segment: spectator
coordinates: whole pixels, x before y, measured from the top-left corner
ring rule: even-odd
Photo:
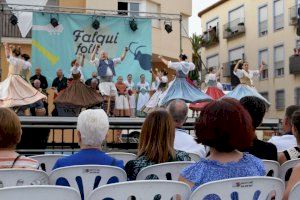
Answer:
[[[20,142],[22,133],[21,124],[17,115],[11,110],[7,108],[0,108],[0,164],[0,168],[26,168],[37,169],[39,165],[37,161],[27,157],[19,155],[15,150],[16,149],[16,145]]]
[[[91,83],[90,87],[94,89],[95,90],[96,90],[100,93],[98,85],[99,85],[99,81],[95,78],[94,77],[91,81]]]
[[[151,165],[156,164],[167,162],[178,161],[189,161],[190,159],[189,155],[185,152],[174,149],[175,127],[174,123],[169,113],[163,109],[159,109],[149,114],[145,120],[141,131],[139,144],[138,149],[138,156],[136,160],[132,160],[127,163],[125,167],[129,180],[135,180],[139,171],[143,168]]]
[[[286,185],[285,191],[284,193],[283,200],[288,200],[289,194],[294,186],[298,183],[299,183],[300,179],[300,166],[298,163],[298,165],[294,167],[290,178],[287,184]]]
[[[174,148],[178,150],[184,151],[189,153],[193,153],[197,154],[201,157],[206,157],[206,153],[205,148],[203,145],[197,143],[193,137],[186,132],[188,131],[183,130],[182,127],[185,122],[187,118],[188,112],[188,107],[184,101],[182,100],[173,100],[168,106],[168,111],[172,117],[175,124],[175,135]]]
[[[194,190],[201,185],[208,182],[231,178],[254,176],[265,176],[265,171],[264,166],[262,161],[254,156],[247,153],[242,153],[237,149],[244,149],[250,147],[254,137],[254,133],[251,118],[249,114],[241,105],[237,100],[226,98],[212,102],[205,106],[200,116],[195,125],[195,129],[198,143],[202,143],[210,147],[210,156],[206,159],[202,159],[196,163],[184,169],[181,173],[180,180],[190,185],[193,191]]]
[[[58,69],[56,73],[57,77],[53,80],[52,84],[52,88],[54,88],[57,92],[58,93],[62,90],[66,88],[67,86],[67,79],[68,78],[64,77],[62,70],[63,69]]]
[[[47,114],[46,109],[48,106],[48,105],[44,100],[40,100],[30,105],[30,107],[31,115],[36,116],[45,116]],[[43,93],[41,88],[40,87],[41,83],[40,80],[36,79],[33,83],[34,83],[34,88]],[[46,93],[45,95],[47,95]]]
[[[100,82],[98,78],[97,77],[97,72],[93,72],[92,75],[92,77],[88,79],[85,83],[86,85],[91,86],[91,83],[93,79],[96,79],[98,81],[98,85],[97,83],[98,86]]]
[[[69,156],[64,158],[59,159],[54,166],[53,169],[56,169],[62,167],[77,165],[107,165],[116,166],[124,169],[123,161],[117,160],[107,155],[105,152],[101,151],[101,147],[102,143],[105,139],[109,128],[109,124],[108,117],[104,111],[100,109],[95,110],[86,110],[80,113],[77,124],[78,136],[79,140],[78,142],[81,149],[78,153]]]
[[[300,110],[300,106],[295,105],[291,105],[293,106],[290,106],[286,109],[285,116],[283,120],[283,126],[284,134],[281,136],[274,136],[268,141],[274,144],[277,148],[278,153],[279,152],[282,152],[289,149],[294,147],[297,146],[297,142],[295,137],[292,132],[292,128],[291,121],[292,116],[295,111]]]
[[[46,77],[41,74],[41,68],[37,67],[35,70],[35,75],[33,75],[30,79],[30,83],[31,81],[32,86],[34,86],[33,84],[34,80],[38,79],[38,81],[39,79],[41,83],[41,87],[44,91],[45,90],[48,88],[48,83]]]
[[[281,153],[280,152],[279,159],[279,163],[282,164],[287,161],[290,160],[296,159],[300,158],[300,110],[295,112],[294,113],[292,117],[291,124],[292,122],[292,131],[297,141],[297,145],[294,147],[290,149],[286,150]]]
[[[264,102],[264,101],[257,97],[251,96],[246,96],[240,100],[240,102],[244,108],[248,111],[252,119],[252,123],[254,130],[261,124],[265,115],[266,110],[266,106]],[[277,150],[276,146],[274,144],[266,142],[259,140],[255,135],[255,139],[254,139],[251,147],[244,150],[244,152],[248,152],[253,155],[261,159],[271,160],[278,161]]]

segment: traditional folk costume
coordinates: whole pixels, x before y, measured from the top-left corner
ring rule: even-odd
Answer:
[[[129,82],[127,79],[124,83],[126,84],[128,93],[128,97],[130,109],[131,117],[135,117],[136,109],[136,96],[135,92],[134,92],[136,88],[135,89],[135,85],[133,81]]]
[[[146,115],[144,113],[142,110],[146,103],[149,101],[150,97],[149,93],[150,89],[150,84],[148,82],[144,82],[144,83],[139,82],[137,85],[138,96],[137,105],[137,115],[141,117]]]
[[[248,70],[248,72],[243,69],[237,69],[237,71],[233,73],[240,79],[240,83],[235,89],[224,96],[225,97],[233,98],[239,100],[247,96],[253,96],[257,97],[261,99],[268,105],[270,105],[269,101],[265,99],[262,95],[258,93],[253,84],[253,78],[258,78],[260,74],[259,71],[260,70]]]
[[[9,64],[9,68],[8,77],[2,82],[0,82],[0,107],[17,107],[32,104],[42,99],[47,98],[47,97],[37,90],[29,83],[24,80],[20,75],[21,71],[24,70],[28,70],[29,66],[29,65],[25,63],[25,61],[19,58],[11,56],[10,54],[10,56],[7,60]]]
[[[117,89],[118,93],[118,94],[116,98],[115,112],[115,116],[122,117],[126,116],[127,117],[131,116],[130,115],[130,110],[129,101],[126,95],[127,95],[127,87],[125,83],[116,83],[115,85]]]
[[[176,70],[176,78],[166,91],[166,94],[159,104],[163,106],[167,104],[171,101],[176,99],[180,99],[183,100],[188,103],[198,102],[211,101],[211,97],[204,93],[194,86],[189,83],[186,79],[188,75],[189,71],[194,70],[196,66],[192,63],[183,61],[181,62],[173,62],[169,61],[168,68]]]

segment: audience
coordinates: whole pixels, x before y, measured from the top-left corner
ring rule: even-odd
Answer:
[[[99,83],[98,79],[94,78],[91,80],[91,82],[90,87],[99,92],[100,94],[99,90],[99,86],[98,88]]]
[[[98,77],[97,72],[93,72],[92,75],[92,77],[88,79],[85,83],[86,85],[91,86],[92,80],[95,79],[98,81],[98,86],[100,82],[98,78],[96,77]]]
[[[137,159],[128,162],[125,167],[129,180],[135,180],[139,171],[143,168],[151,165],[156,164],[167,162],[178,161],[189,161],[190,159],[189,155],[185,152],[174,149],[175,127],[174,123],[171,116],[165,109],[159,109],[149,114],[145,120],[141,131],[138,149],[138,155]]]
[[[287,184],[286,185],[285,191],[284,193],[283,200],[288,200],[289,198],[288,199],[289,194],[294,186],[298,183],[300,182],[300,164],[298,164],[298,165],[294,167],[290,178]]]
[[[40,100],[30,105],[30,111],[32,116],[45,116],[47,114],[46,109],[48,105],[44,100]],[[34,88],[43,93],[42,89],[40,87],[41,83],[40,80],[37,79],[33,81]],[[46,96],[48,95],[46,94],[45,94]]]
[[[41,88],[44,90],[46,90],[48,87],[48,83],[46,77],[41,74],[41,67],[40,69],[39,67],[35,69],[35,75],[33,75],[30,79],[30,83],[31,81],[32,86],[34,86],[33,81],[37,79],[40,80],[41,84]]]
[[[64,77],[62,70],[63,69],[58,69],[56,73],[57,77],[53,80],[52,84],[52,88],[56,89],[58,93],[62,90],[66,88],[67,86],[67,79],[68,78]]]
[[[298,144],[293,147],[280,153],[279,158],[279,163],[282,164],[287,161],[300,158],[300,121],[300,110],[294,112],[291,122],[292,126],[292,132],[296,139],[297,143]]]
[[[198,143],[201,143],[210,147],[210,154],[208,158],[202,159],[196,163],[184,169],[181,173],[180,180],[188,184],[194,190],[201,185],[208,182],[231,178],[253,176],[265,176],[265,171],[264,166],[261,160],[250,154],[240,152],[239,149],[245,149],[250,147],[253,140],[255,138],[252,123],[251,117],[249,114],[236,99],[225,99],[214,101],[205,106],[200,116],[195,125],[195,129]]]
[[[7,108],[0,108],[0,164],[0,168],[22,168],[37,169],[39,165],[37,161],[19,154],[15,151],[17,144],[20,142],[22,133],[21,124],[17,115],[11,110]]]
[[[269,142],[274,144],[277,148],[278,153],[279,152],[282,152],[286,150],[294,147],[297,146],[297,142],[295,137],[292,132],[292,128],[291,121],[292,116],[295,111],[300,110],[300,106],[292,105],[293,106],[289,106],[286,110],[285,116],[283,120],[283,126],[284,134],[281,136],[273,136],[269,141]]]
[[[205,148],[203,145],[199,144],[195,141],[194,137],[188,134],[188,132],[183,129],[182,128],[187,118],[188,112],[188,107],[186,103],[182,100],[174,100],[168,105],[167,109],[170,114],[171,115],[175,125],[175,135],[174,148],[178,150],[185,151],[185,152],[198,154],[201,157],[206,157],[206,153]]]
[[[241,99],[240,102],[245,109],[247,110],[250,115],[252,119],[252,124],[255,132],[256,129],[262,122],[266,112],[266,106],[264,102],[264,101],[257,97],[252,96],[248,96]],[[277,153],[277,149],[275,145],[271,143],[266,142],[259,140],[255,135],[255,139],[254,139],[251,147],[244,150],[244,152],[248,152],[253,155],[261,159],[272,160],[277,161],[278,159]]]

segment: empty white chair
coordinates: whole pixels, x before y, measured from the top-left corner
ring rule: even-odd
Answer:
[[[127,180],[127,176],[125,171],[119,167],[100,165],[76,165],[78,166],[73,166],[60,168],[56,169],[50,174],[49,178],[52,185],[57,185],[61,184],[62,178],[66,182],[72,187],[76,189],[80,192],[82,199],[86,199],[92,190],[100,186],[105,185],[111,182],[123,182]]]
[[[17,186],[34,185],[48,185],[49,183],[48,175],[43,171],[38,170],[22,169],[0,169],[0,188],[5,187]]]
[[[74,189],[69,187],[55,186],[22,186],[18,187],[12,187],[4,188],[0,189],[0,199],[3,200],[81,200],[81,198],[79,192]]]
[[[160,195],[161,196],[160,200],[169,200],[176,195],[179,194],[182,200],[187,200],[190,195],[190,189],[188,185],[184,183],[175,181],[156,180],[146,181],[136,181],[121,183],[112,184],[100,187],[93,191],[87,200],[101,200],[107,198],[111,198],[115,200],[120,200],[129,199],[133,196],[137,199],[149,200],[153,200],[156,195]]]
[[[108,152],[110,153],[106,153],[110,156],[118,160],[123,160],[123,164],[126,165],[127,162],[131,160],[135,160],[137,156],[136,155],[132,153],[120,152]]]
[[[300,182],[298,182],[292,189],[290,192],[288,199],[291,200],[295,200],[299,199],[300,195]]]
[[[281,179],[272,177],[245,177],[243,178],[236,178],[217,181],[212,182],[204,184],[195,190],[191,195],[190,200],[202,200],[208,195],[217,195],[221,200],[225,200],[232,199],[231,196],[238,196],[238,199],[247,200],[253,200],[256,195],[257,199],[262,200],[271,199],[275,194],[275,200],[282,200],[284,189],[284,183]]]
[[[300,159],[296,159],[294,160],[290,160],[282,164],[280,168],[280,177],[284,182],[288,181],[292,172],[292,168],[296,166],[298,164],[300,164]]]
[[[193,153],[189,153],[189,155],[192,161],[198,162],[200,159],[200,155]]]
[[[31,156],[29,157],[38,161],[40,165],[40,169],[41,169],[47,173],[49,175],[51,173],[52,169],[56,162],[59,158],[65,157],[65,155],[61,154],[44,154],[46,155],[41,155]]]
[[[152,165],[144,168],[139,172],[136,179],[139,180],[146,180],[148,176],[153,175],[157,176],[159,179],[164,180],[178,180],[180,173],[184,168],[194,163],[195,162],[189,161],[180,161],[178,162],[170,162]]]
[[[278,162],[270,160],[263,160],[264,165],[266,172],[266,176],[273,177],[279,177],[279,172],[280,166]]]

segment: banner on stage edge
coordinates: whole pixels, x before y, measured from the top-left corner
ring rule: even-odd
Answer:
[[[32,64],[33,68],[38,67],[42,68],[42,73],[46,76],[49,83],[55,78],[57,69],[62,69],[65,77],[70,77],[71,61],[75,59],[80,53],[85,55],[84,65],[82,69],[85,79],[91,78],[92,72],[97,71],[96,67],[90,64],[90,56],[96,44],[100,44],[101,48],[95,57],[98,57],[101,50],[107,51],[110,58],[116,58],[121,56],[125,48],[130,46],[130,50],[124,60],[116,66],[116,75],[115,80],[118,76],[122,76],[125,81],[128,74],[132,74],[136,84],[141,74],[145,74],[147,81],[151,82],[151,77],[152,39],[152,27],[150,19],[135,19],[138,28],[135,32],[131,30],[129,24],[130,18],[114,17],[97,17],[86,15],[64,14],[33,13],[32,43]],[[92,27],[92,23],[96,18],[100,22],[100,26],[97,31]],[[50,23],[51,17],[55,17],[58,21],[59,25],[54,28]]]

